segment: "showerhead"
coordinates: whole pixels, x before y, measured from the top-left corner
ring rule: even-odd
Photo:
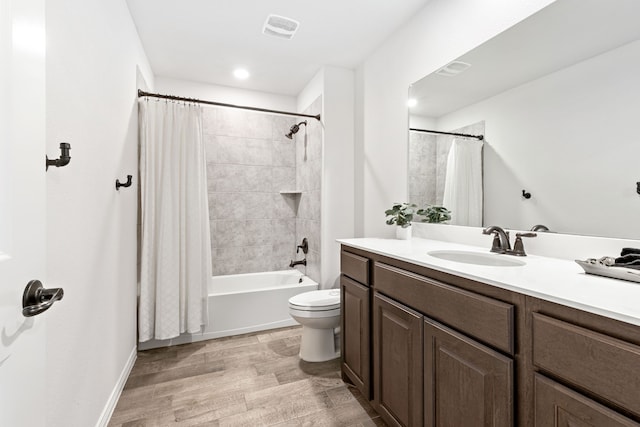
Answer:
[[[285,136],[289,139],[293,139],[293,135],[297,133],[299,131],[300,127],[300,125],[307,125],[307,121],[303,121],[299,123],[292,125],[290,129],[289,133],[285,134]]]

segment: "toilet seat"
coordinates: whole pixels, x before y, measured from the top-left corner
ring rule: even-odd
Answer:
[[[289,309],[289,314],[293,317],[312,319],[315,318],[319,319],[323,318],[338,317],[340,316],[340,308],[333,309],[327,310],[299,310],[295,308],[290,306]]]
[[[336,289],[329,289],[327,290],[319,290],[302,293],[294,296],[289,299],[289,305],[290,309],[298,311],[314,312],[340,310],[340,290]]]

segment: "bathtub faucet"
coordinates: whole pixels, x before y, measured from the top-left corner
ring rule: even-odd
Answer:
[[[291,260],[289,267],[292,268],[296,266],[297,265],[302,265],[306,266],[307,262],[306,258],[304,258],[304,259],[296,261]]]

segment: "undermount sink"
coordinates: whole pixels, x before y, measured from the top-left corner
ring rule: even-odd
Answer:
[[[437,251],[430,251],[427,254],[433,257],[445,260],[468,264],[498,267],[511,267],[522,266],[526,264],[525,262],[519,259],[497,254],[454,250],[441,250]]]

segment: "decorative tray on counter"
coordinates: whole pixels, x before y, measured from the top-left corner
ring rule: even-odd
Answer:
[[[636,282],[640,283],[640,270],[622,267],[609,266],[595,260],[589,260],[585,261],[581,260],[575,260],[575,262],[581,266],[587,274],[592,274],[617,279]]]

